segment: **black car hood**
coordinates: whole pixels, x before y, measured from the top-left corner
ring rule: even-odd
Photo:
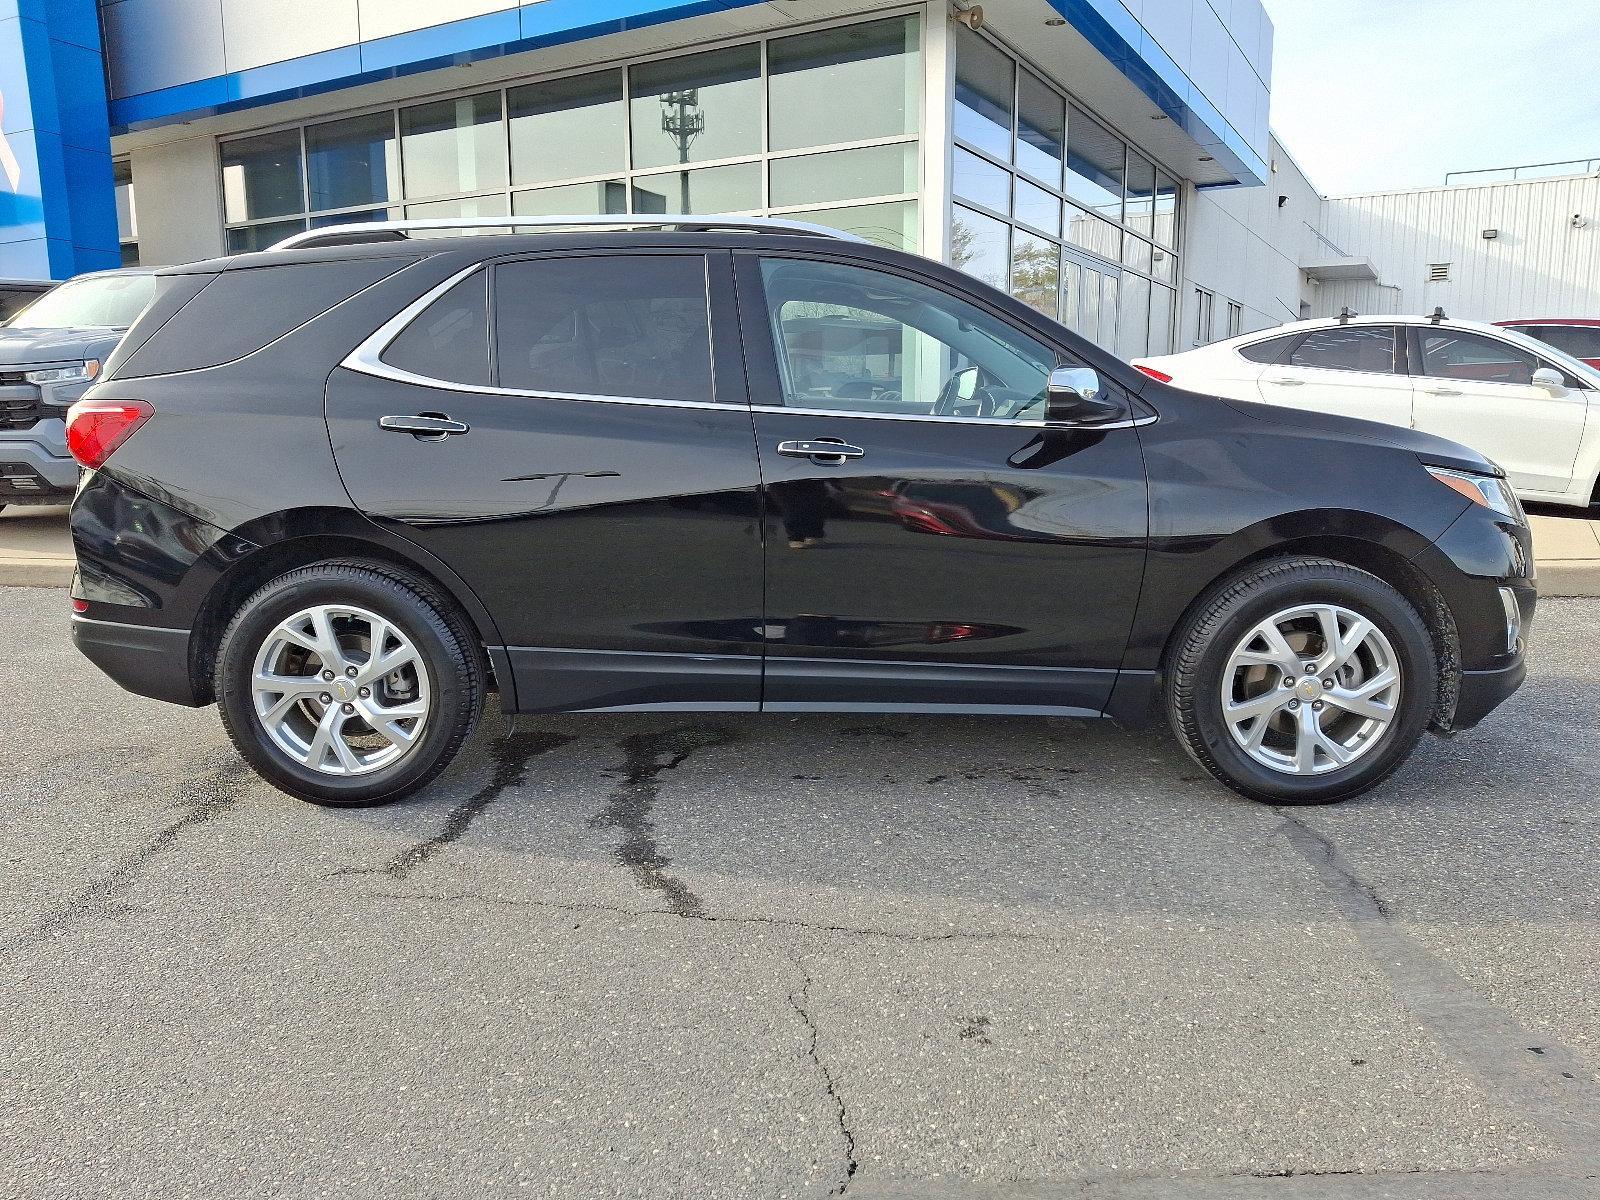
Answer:
[[[1347,441],[1361,441],[1412,452],[1426,464],[1483,474],[1504,476],[1503,470],[1484,455],[1460,443],[1417,430],[1351,417],[1217,397],[1218,401],[1239,414],[1267,423],[1282,425]]]
[[[77,329],[59,328],[32,329],[17,327],[0,327],[0,365],[6,365],[105,358],[121,339],[125,331],[102,327]]]

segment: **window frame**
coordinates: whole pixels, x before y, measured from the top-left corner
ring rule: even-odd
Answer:
[[[811,409],[784,404],[786,394],[761,266],[762,259],[830,263],[885,274],[923,286],[982,311],[997,322],[1024,335],[1053,352],[1057,366],[1082,366],[1097,371],[1105,390],[1122,402],[1126,414],[1119,420],[1094,424],[1095,431],[1125,428],[1154,422],[1156,414],[1141,411],[1117,379],[1059,338],[987,301],[986,297],[917,270],[825,251],[758,247],[736,249],[732,254],[741,327],[760,332],[743,339],[745,368],[751,387],[775,398],[777,403],[758,403],[752,391],[751,412],[944,424],[1001,426],[1017,429],[1028,428],[1085,429],[1073,422],[897,413],[848,409]],[[1040,321],[1054,327],[1059,323],[1041,315]]]

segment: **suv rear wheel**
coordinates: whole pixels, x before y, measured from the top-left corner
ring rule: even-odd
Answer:
[[[1221,782],[1252,799],[1281,804],[1314,804],[1342,800],[1379,784],[1406,760],[1426,727],[1437,692],[1438,670],[1432,643],[1419,615],[1395,589],[1374,575],[1329,559],[1292,557],[1262,564],[1215,587],[1177,639],[1168,672],[1168,714],[1173,728],[1190,754]]]
[[[384,803],[402,798],[427,784],[451,762],[474,727],[483,706],[484,674],[469,627],[453,607],[424,582],[384,564],[342,560],[297,569],[267,583],[244,603],[223,636],[217,660],[216,692],[225,728],[242,756],[269,781],[290,794],[315,803],[346,806]]]

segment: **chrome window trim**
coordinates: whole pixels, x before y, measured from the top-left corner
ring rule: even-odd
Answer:
[[[576,393],[468,384],[419,375],[385,363],[381,356],[390,344],[420,313],[450,289],[480,271],[488,271],[488,261],[475,262],[432,287],[380,326],[341,361],[340,367],[370,376],[439,390],[484,395],[697,410],[709,410],[971,425],[978,424],[1037,429],[1107,430],[1140,427],[1156,421],[1156,415],[1090,425],[1043,421],[1017,421],[988,417],[965,417],[804,408],[780,405],[738,405],[726,403]]]

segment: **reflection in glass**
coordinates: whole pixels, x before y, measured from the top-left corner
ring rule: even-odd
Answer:
[[[1063,139],[1066,117],[1064,99],[1030,73],[1024,70],[1019,74],[1018,85],[1016,162],[1018,167],[1055,188],[1060,188],[1062,183]]]
[[[1150,297],[1150,284],[1148,280],[1129,274],[1124,274],[1121,279],[1120,296],[1120,307],[1116,353],[1125,360],[1141,356],[1147,353]]]
[[[1176,256],[1173,251],[1156,247],[1153,251],[1151,272],[1155,278],[1171,283],[1175,282]]]
[[[412,218],[463,218],[508,216],[506,196],[501,194],[406,205],[406,216]],[[412,235],[420,237],[435,236],[453,236],[463,232],[469,234],[475,231],[470,228],[462,230],[449,230],[418,231]]]
[[[921,78],[917,60],[918,30],[916,18],[895,18],[773,40],[768,44],[770,149],[777,150],[911,134],[917,132]]]
[[[1010,57],[963,26],[954,28],[957,40],[956,75],[954,93],[954,137],[987,152],[1000,160],[1009,161],[1012,155],[1012,121],[1013,63]]]
[[[397,164],[393,113],[387,111],[305,127],[310,209],[315,210],[372,204],[392,198]]]
[[[267,249],[280,240],[305,229],[305,220],[297,218],[292,220],[273,222],[226,230],[227,253],[234,254]]]
[[[1016,219],[1056,237],[1060,237],[1062,203],[1056,196],[1018,177],[1015,182],[1014,215]]]
[[[1121,234],[1119,228],[1068,205],[1066,212],[1066,241],[1089,251],[1112,262],[1119,261]]]
[[[1011,178],[1010,173],[957,146],[953,151],[952,170],[952,192],[957,196],[1001,214],[1010,213],[1009,189]]]
[[[1148,342],[1150,354],[1165,354],[1171,352],[1174,314],[1175,290],[1155,283],[1151,290],[1150,327]]]
[[[599,214],[623,214],[627,213],[626,188],[621,180],[604,180],[588,183],[564,185],[518,192],[513,195],[512,215],[534,215],[541,216]]]
[[[781,214],[788,219],[804,220],[848,233],[878,245],[913,252],[918,248],[918,209],[915,201],[902,201],[812,210],[797,210]]]
[[[1082,285],[1083,269],[1075,260],[1063,255],[1061,279],[1061,311],[1060,320],[1069,328],[1091,339],[1093,334],[1084,328],[1082,310],[1083,289]]]
[[[1153,165],[1131,150],[1128,155],[1126,189],[1127,195],[1124,221],[1130,227],[1148,237],[1153,236],[1153,220],[1155,185],[1155,170]]]
[[[744,163],[637,177],[633,180],[633,212],[640,214],[684,214],[729,212],[758,208],[761,204],[760,163]]]
[[[754,154],[761,150],[761,90],[759,46],[752,44],[630,67],[633,167],[644,168]]]
[[[1152,272],[1152,246],[1142,239],[1126,234],[1123,238],[1123,260],[1124,264],[1147,274]]]
[[[220,146],[225,216],[231,222],[303,212],[304,206],[300,130],[293,129],[225,142]]]
[[[622,71],[614,70],[513,88],[508,94],[513,183],[522,184],[616,172],[625,168],[625,120]]]
[[[772,160],[770,168],[770,204],[776,207],[915,192],[918,188],[916,143],[904,143],[845,150]]]
[[[1124,149],[1121,139],[1074,105],[1071,110],[1068,127],[1067,183],[1065,190],[1068,196],[1112,221],[1121,221],[1124,166]]]
[[[1116,342],[1116,332],[1118,325],[1118,294],[1119,282],[1118,277],[1107,274],[1100,276],[1100,332],[1097,342],[1102,348],[1114,353]]]
[[[1177,182],[1163,172],[1158,171],[1154,206],[1154,231],[1156,240],[1170,247],[1176,245]]]
[[[499,93],[489,93],[434,102],[400,110],[405,196],[421,197],[504,188],[506,181],[506,148]]]
[[[1059,310],[1060,252],[1055,244],[1019,229],[1013,232],[1012,264],[1010,290],[1013,297],[1054,318]]]
[[[398,210],[393,208],[373,208],[375,209],[349,211],[335,214],[325,214],[311,217],[310,225],[313,229],[350,223],[389,220],[398,217]]]
[[[998,289],[1006,290],[1009,253],[1009,227],[1000,221],[959,205],[952,207],[951,262],[957,268]]]

